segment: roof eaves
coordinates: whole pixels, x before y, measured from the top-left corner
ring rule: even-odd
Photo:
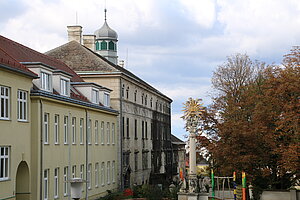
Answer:
[[[39,76],[32,72],[28,72],[15,68],[2,64],[0,64],[0,67],[11,71],[17,72],[30,77],[35,79],[39,78]]]

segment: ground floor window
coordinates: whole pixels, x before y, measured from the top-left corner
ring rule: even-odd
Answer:
[[[0,147],[0,181],[3,180],[9,179],[9,147]]]

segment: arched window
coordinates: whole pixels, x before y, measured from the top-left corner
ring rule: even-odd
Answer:
[[[96,50],[100,50],[100,45],[98,41],[96,43]]]
[[[109,46],[109,50],[115,50],[114,46],[115,48],[115,46],[113,41],[110,41],[109,44],[108,48]]]
[[[107,50],[107,42],[106,41],[102,41],[101,44],[101,50]]]

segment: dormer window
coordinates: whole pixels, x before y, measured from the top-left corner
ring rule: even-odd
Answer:
[[[92,89],[92,103],[99,104],[99,91],[95,89]]]
[[[65,79],[61,79],[60,82],[60,91],[61,95],[68,96],[69,96],[69,81]]]
[[[104,106],[110,107],[108,106],[110,106],[110,97],[109,93],[106,93],[105,91],[104,96],[104,102],[103,100]]]
[[[51,89],[51,76],[50,74],[45,72],[41,72],[41,87],[43,90],[50,91]]]

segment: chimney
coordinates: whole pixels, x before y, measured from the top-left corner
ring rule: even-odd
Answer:
[[[82,27],[78,25],[74,25],[76,26],[67,26],[68,36],[68,41],[72,41],[74,40],[81,44],[82,38]]]
[[[83,35],[83,45],[93,51],[95,51],[95,40],[96,36],[94,35]]]
[[[119,60],[118,65],[123,68],[124,68],[124,60]]]

